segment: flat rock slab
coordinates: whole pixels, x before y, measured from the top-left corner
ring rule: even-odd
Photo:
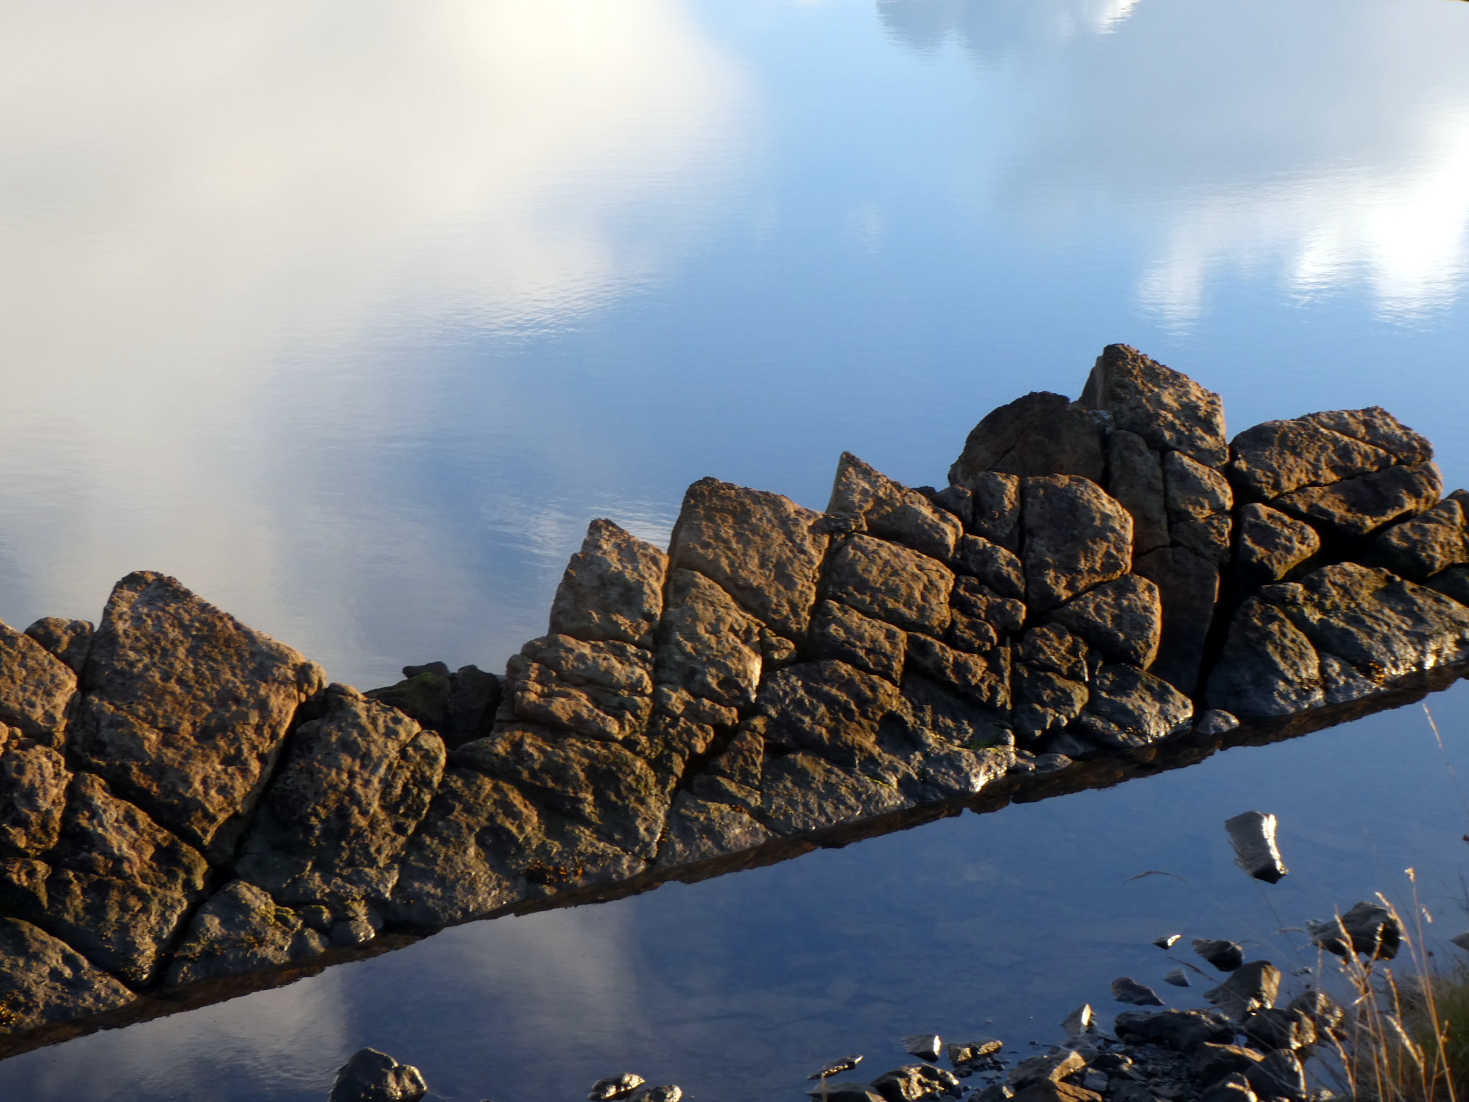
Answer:
[[[157,820],[212,855],[223,855],[233,844],[259,798],[267,775],[300,704],[325,685],[321,667],[198,598],[171,577],[138,572],[123,579],[113,590],[91,648],[83,678],[85,697],[70,740],[77,761],[95,772]]]

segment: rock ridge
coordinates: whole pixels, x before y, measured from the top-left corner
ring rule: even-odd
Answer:
[[[969,435],[943,489],[906,487],[844,452],[825,511],[708,477],[689,486],[666,553],[603,518],[592,521],[552,600],[546,634],[527,642],[499,675],[435,663],[405,668],[402,682],[363,694],[158,573],[131,573],[116,586],[97,624],[49,617],[18,633],[0,624],[0,1054],[286,979],[463,921],[640,891],[668,878],[695,879],[971,809],[981,811],[1193,762],[1227,745],[1293,736],[1443,685],[1469,667],[1469,494],[1442,495],[1430,444],[1378,406],[1268,422],[1227,440],[1219,396],[1126,345],[1106,347],[1076,399],[1034,393],[987,414]]]

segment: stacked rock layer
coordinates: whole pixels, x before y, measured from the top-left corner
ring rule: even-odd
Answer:
[[[844,454],[825,513],[710,478],[690,486],[666,552],[596,519],[557,590],[546,635],[527,643],[500,676],[427,664],[397,685],[363,695],[158,574],[131,574],[114,589],[99,625],[47,618],[20,633],[0,628],[0,1052],[22,1047],[282,978],[475,917],[622,892],[794,853],[833,840],[1187,761],[1284,721],[1342,714],[1469,663],[1469,495],[1442,492],[1428,442],[1377,407],[1262,424],[1227,442],[1219,397],[1132,349],[1114,344],[1098,358],[1079,400],[1033,393],[987,415],[970,435],[942,490],[908,488]]]

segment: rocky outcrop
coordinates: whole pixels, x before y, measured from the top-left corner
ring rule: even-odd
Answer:
[[[405,667],[402,682],[361,694],[159,574],[131,574],[117,585],[98,624],[48,617],[21,633],[0,627],[0,1052],[206,991],[236,991],[243,976],[283,977],[473,918],[635,892],[670,877],[693,879],[973,808],[980,811],[1196,761],[1223,746],[1293,734],[1427,688],[1469,666],[1469,494],[1442,498],[1428,443],[1376,407],[1270,422],[1227,441],[1219,397],[1134,350],[1116,344],[1099,356],[1078,400],[1034,393],[989,414],[969,436],[942,489],[904,487],[850,453],[841,456],[825,511],[706,477],[689,488],[666,554],[605,520],[593,520],[554,597],[545,634],[524,644],[500,675],[435,663]]]

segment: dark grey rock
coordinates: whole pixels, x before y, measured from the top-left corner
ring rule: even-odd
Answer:
[[[587,1097],[591,1102],[605,1102],[609,1100],[626,1098],[645,1083],[645,1078],[635,1073],[625,1072],[616,1076],[603,1078],[597,1081],[588,1092]]]
[[[1033,613],[1048,611],[1098,584],[1123,576],[1132,566],[1132,518],[1125,509],[1089,479],[1067,475],[1022,479],[1023,564],[1025,568],[1028,600]]]
[[[1204,1042],[1228,1043],[1233,1040],[1235,1028],[1227,1019],[1215,1012],[1195,1010],[1167,1010],[1157,1012],[1127,1011],[1117,1015],[1114,1026],[1117,1036],[1121,1041],[1155,1044],[1181,1052],[1191,1051]]]
[[[1305,1102],[1308,1093],[1304,1070],[1298,1057],[1292,1052],[1279,1050],[1267,1054],[1264,1059],[1244,1073],[1257,1094],[1271,1098],[1285,1098],[1295,1102]]]
[[[954,586],[954,573],[940,561],[905,547],[864,535],[849,536],[828,558],[824,594],[870,616],[905,629],[939,635],[949,623],[949,595]]]
[[[1289,1012],[1302,1014],[1312,1023],[1318,1034],[1330,1034],[1339,1027],[1345,1016],[1344,1011],[1331,997],[1318,990],[1309,990],[1295,997],[1286,1007]]]
[[[950,597],[950,624],[945,639],[954,647],[976,653],[992,650],[1020,629],[1025,620],[1026,608],[1019,600],[1001,597],[972,577],[957,576]]]
[[[1189,1054],[1189,1063],[1195,1079],[1203,1086],[1210,1086],[1231,1075],[1245,1074],[1264,1058],[1262,1054],[1246,1047],[1229,1043],[1205,1042]]]
[[[938,1059],[942,1049],[942,1043],[939,1035],[931,1033],[905,1035],[902,1039],[902,1043],[906,1052],[928,1061],[934,1061]]]
[[[70,737],[75,762],[100,774],[114,790],[212,856],[228,854],[253,810],[299,704],[324,686],[322,670],[296,652],[247,627],[197,597],[173,579],[152,573],[133,573],[114,587],[91,648],[83,678],[86,693]]]
[[[867,1084],[850,1081],[824,1079],[821,1083],[806,1090],[808,1095],[819,1098],[826,1102],[885,1102],[887,1101]]]
[[[1103,665],[1092,679],[1089,699],[1077,723],[1082,733],[1105,746],[1126,750],[1137,750],[1165,740],[1187,730],[1192,714],[1192,702],[1165,681],[1148,673],[1127,665]]]
[[[401,1064],[385,1053],[369,1048],[364,1048],[355,1053],[337,1073],[328,1102],[416,1102],[428,1092],[426,1084],[417,1067]]]
[[[1285,1008],[1271,1008],[1258,1011],[1246,1018],[1243,1024],[1243,1031],[1251,1040],[1264,1049],[1278,1049],[1297,1050],[1308,1049],[1316,1043],[1318,1035],[1313,1019],[1301,1009]]]
[[[59,617],[46,617],[37,620],[26,628],[24,634],[35,640],[64,663],[78,676],[82,671],[95,629],[92,621]]]
[[[396,876],[398,857],[427,810],[445,767],[445,749],[441,739],[404,715],[341,684],[328,688],[321,716],[299,726],[261,805],[238,866],[240,876],[264,888],[279,902],[303,903],[368,899],[387,901]]]
[[[977,654],[953,648],[924,635],[913,633],[907,638],[907,669],[948,687],[978,704],[1001,713],[1010,708],[1010,648],[1002,644],[983,653]]]
[[[1242,603],[1230,624],[1224,647],[1209,677],[1206,690],[1209,707],[1227,710],[1245,718],[1287,716],[1323,705],[1324,701],[1319,657],[1310,639],[1278,608],[1255,596]]]
[[[1344,914],[1334,919],[1308,924],[1313,942],[1335,955],[1346,956],[1349,951],[1367,955],[1372,959],[1393,959],[1401,946],[1403,934],[1400,922],[1385,906],[1367,901],[1360,901]]]
[[[1241,721],[1231,713],[1220,709],[1209,709],[1196,718],[1194,726],[1195,732],[1202,736],[1211,737],[1222,735],[1239,728]]]
[[[619,641],[648,649],[653,645],[653,632],[663,609],[662,593],[668,562],[664,552],[633,536],[608,519],[592,520],[580,550],[570,559],[551,606],[548,634],[572,636],[587,641]]]
[[[813,617],[810,632],[810,648],[814,658],[841,660],[867,672],[895,682],[900,680],[906,648],[906,633],[892,625],[865,615],[837,601],[825,600],[818,602]]]
[[[1225,982],[1205,993],[1204,997],[1233,1019],[1242,1019],[1257,1010],[1272,1007],[1279,990],[1281,972],[1265,960],[1242,964]]]
[[[1162,627],[1162,603],[1158,587],[1148,579],[1135,574],[1126,574],[1121,577],[1098,585],[1055,609],[1050,616],[1098,651],[1105,660],[1147,669],[1157,656]]]
[[[1217,565],[1222,564],[1229,556],[1233,495],[1227,479],[1215,469],[1190,458],[1181,452],[1171,451],[1164,456],[1163,464],[1170,542],[1184,546]]]
[[[1269,883],[1277,883],[1288,871],[1282,860],[1276,841],[1277,820],[1275,815],[1259,811],[1245,811],[1228,819],[1225,824],[1239,867],[1251,876]]]
[[[1430,577],[1425,584],[1462,605],[1469,605],[1469,567],[1457,566],[1448,568]]]
[[[1248,1080],[1241,1074],[1232,1074],[1199,1093],[1199,1102],[1258,1102],[1258,1097],[1250,1086]]]
[[[1155,990],[1128,977],[1119,977],[1111,982],[1111,994],[1116,1001],[1142,1006],[1161,1006],[1165,1005]]]
[[[1094,1013],[1090,1004],[1083,1004],[1072,1012],[1060,1023],[1063,1030],[1068,1038],[1080,1036],[1095,1029]]]
[[[954,553],[956,544],[962,533],[962,522],[950,513],[936,508],[920,493],[893,481],[850,453],[844,452],[839,462],[827,513],[855,517],[860,523],[858,529],[878,537],[896,541],[932,557],[947,561]]]
[[[662,1084],[660,1085],[645,1085],[637,1090],[631,1098],[636,1102],[681,1102],[683,1095],[682,1088],[675,1084]]]
[[[983,472],[998,471],[1024,476],[1079,475],[1100,483],[1104,473],[1103,428],[1095,415],[1079,404],[1055,393],[1033,392],[989,413],[970,431],[960,456],[949,469],[949,483],[973,489],[973,480]]]
[[[991,471],[974,473],[967,478],[966,490],[970,495],[971,507],[968,524],[972,533],[987,539],[1011,551],[1016,551],[1019,541],[1019,480],[1015,475]]]
[[[1151,668],[1152,672],[1189,694],[1193,693],[1201,672],[1206,642],[1212,622],[1219,591],[1219,572],[1214,562],[1185,547],[1171,546],[1137,556],[1133,565],[1134,573],[1153,582],[1158,588],[1162,609],[1162,626],[1158,656]]]
[[[1012,666],[1012,724],[1018,738],[1032,741],[1046,734],[1062,730],[1079,716],[1089,700],[1090,693],[1086,684],[1068,679],[1046,670],[1035,669],[1022,663]]]
[[[1325,531],[1344,537],[1355,538],[1367,535],[1395,521],[1425,512],[1438,501],[1442,490],[1441,478],[1433,463],[1411,466],[1396,466],[1322,486],[1307,486],[1272,500],[1271,504],[1280,510],[1299,517]]]
[[[764,735],[766,743],[783,749],[809,751],[845,767],[877,754],[876,734],[879,721],[896,706],[900,690],[892,683],[843,663],[831,660],[793,665],[768,676],[761,688],[756,707],[769,720]]]
[[[59,749],[64,743],[79,680],[73,670],[29,635],[17,632],[0,622],[0,722],[14,726],[34,741]]]
[[[1181,939],[1181,934],[1173,933],[1154,939],[1153,944],[1161,949],[1168,950]]]
[[[1085,1058],[1076,1049],[1061,1048],[1026,1059],[1014,1066],[1008,1074],[1008,1082],[1017,1088],[1036,1082],[1057,1082],[1067,1078],[1086,1066]]]
[[[978,1066],[994,1059],[1003,1047],[1003,1042],[997,1039],[990,1038],[965,1042],[951,1042],[946,1047],[946,1054],[952,1067],[957,1070],[972,1071]]]
[[[1168,972],[1164,977],[1164,982],[1177,987],[1187,987],[1191,986],[1187,975],[1182,968],[1176,968]]]
[[[1101,1102],[1102,1096],[1077,1084],[1069,1082],[1037,1081],[1018,1088],[1013,1097],[1018,1102]]]
[[[826,1080],[838,1074],[854,1069],[864,1058],[862,1054],[854,1054],[839,1058],[824,1065],[807,1078],[811,1080]]]
[[[1081,404],[1110,413],[1115,429],[1139,434],[1155,451],[1177,450],[1210,467],[1221,467],[1228,457],[1221,398],[1185,376],[1125,345],[1108,345],[1098,358],[1084,387]]]
[[[1221,972],[1233,972],[1243,964],[1243,948],[1237,943],[1224,939],[1212,939],[1196,938],[1191,942],[1194,951]]]
[[[1463,506],[1450,496],[1421,515],[1389,526],[1373,539],[1371,550],[1372,561],[1411,581],[1421,582],[1450,567],[1469,563],[1469,537],[1466,533]]]
[[[803,637],[815,597],[817,576],[828,538],[815,529],[821,515],[796,505],[783,496],[705,478],[688,487],[670,544],[669,567],[696,570],[725,590],[746,611],[788,640]]]
[[[133,1001],[135,995],[119,981],[96,968],[71,947],[29,923],[13,917],[0,917],[0,1009],[0,1024],[7,1033],[17,1033],[48,1025],[63,1023],[122,1007]]]
[[[1316,530],[1304,522],[1263,504],[1253,502],[1245,505],[1241,511],[1233,562],[1233,567],[1239,588],[1247,592],[1266,584],[1284,580],[1293,570],[1312,559],[1321,549],[1321,540]]]
[[[270,970],[292,963],[311,959],[323,952],[327,945],[321,934],[305,925],[294,909],[277,905],[265,891],[242,880],[234,880],[210,898],[193,915],[184,938],[175,951],[165,977],[166,985],[179,986],[204,980]]]
[[[1118,430],[1111,434],[1107,443],[1108,464],[1106,489],[1134,518],[1134,553],[1139,554],[1168,545],[1170,541],[1162,462],[1159,456],[1140,435],[1126,430]]]
[[[958,1086],[958,1079],[948,1072],[926,1064],[913,1064],[893,1069],[878,1076],[871,1081],[871,1087],[888,1102],[915,1102],[919,1099],[932,1097]]]

